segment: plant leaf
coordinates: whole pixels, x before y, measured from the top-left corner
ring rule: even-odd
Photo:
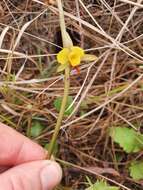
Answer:
[[[57,72],[61,72],[65,70],[68,65],[69,64],[61,64],[59,67],[58,65]]]
[[[140,161],[134,161],[136,162],[132,162],[130,168],[129,166],[130,176],[135,180],[139,180],[143,179],[143,160],[142,162]]]
[[[32,124],[32,126],[30,130],[30,136],[35,137],[39,136],[42,132],[44,128],[44,127],[40,122],[36,121]]]
[[[71,114],[74,108],[73,106],[69,108],[71,109],[68,109],[68,108],[71,104],[73,101],[73,100],[72,96],[68,96],[66,107],[66,109],[64,115],[68,115],[67,116]],[[54,106],[59,113],[60,110],[62,101],[62,97],[60,97],[56,98],[56,100],[54,102]]]
[[[105,181],[98,181],[94,184],[93,184],[88,188],[85,190],[119,190],[119,187],[113,186],[108,185]]]
[[[137,152],[143,149],[143,135],[138,134],[134,129],[131,129],[127,127],[113,127],[115,128],[111,128],[110,133],[110,135],[114,141],[115,142],[119,144],[120,146],[121,147],[122,147],[125,152],[129,153],[133,152]]]
[[[81,61],[94,61],[98,59],[97,56],[88,54],[86,54],[82,57]]]

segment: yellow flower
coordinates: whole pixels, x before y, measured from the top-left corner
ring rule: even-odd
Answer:
[[[69,63],[70,65],[74,67],[79,65],[81,61],[81,60],[84,56],[85,54],[83,49],[77,46],[73,46],[70,48],[64,48],[59,52],[57,56],[57,60],[59,63],[64,65]]]

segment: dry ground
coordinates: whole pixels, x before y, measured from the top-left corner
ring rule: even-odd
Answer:
[[[65,117],[58,142],[59,146],[58,158],[60,162],[65,161],[69,163],[63,165],[64,175],[61,189],[68,187],[67,189],[85,189],[86,176],[90,177],[94,182],[97,179],[107,177],[108,183],[121,185],[121,189],[143,190],[143,182],[137,182],[131,179],[126,168],[128,163],[134,159],[142,157],[142,152],[135,154],[125,154],[121,148],[114,144],[108,134],[109,128],[113,126],[121,126],[126,125],[132,127],[138,125],[142,131],[143,121],[143,72],[142,68],[143,60],[143,7],[142,0],[135,1],[131,0],[64,0],[64,8],[66,17],[66,23],[75,45],[79,45],[85,49],[85,51],[96,55],[99,59],[95,62],[82,64],[80,74],[73,70],[71,73],[71,82],[70,95],[75,98],[74,105],[74,111],[71,116]],[[40,136],[34,139],[42,145],[49,142],[51,138],[58,113],[54,108],[53,103],[56,97],[62,96],[63,92],[63,75],[56,73],[56,54],[62,46],[59,27],[58,16],[58,11],[55,5],[46,6],[45,1],[31,0],[0,0],[0,7],[0,104],[0,121],[9,125],[25,135],[29,136],[29,130],[34,120],[38,120],[45,128]],[[120,155],[120,161],[116,162],[116,155]]]

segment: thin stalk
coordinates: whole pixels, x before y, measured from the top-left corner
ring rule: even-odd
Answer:
[[[69,48],[73,46],[73,43],[67,31],[66,32],[66,28],[64,14],[62,3],[62,1],[61,0],[57,0],[57,3],[59,11],[59,17],[60,23],[61,33],[62,37],[63,47]]]
[[[65,38],[64,33],[65,35],[66,28],[64,16],[63,8],[61,0],[57,0],[57,3],[59,11],[59,16],[60,24],[62,39],[64,39]],[[64,46],[64,45],[63,44],[63,46]]]
[[[64,93],[61,106],[59,114],[55,128],[51,141],[49,146],[48,153],[48,157],[50,158],[53,152],[55,143],[59,133],[63,117],[65,112],[67,100],[69,94],[70,80],[70,70],[69,65],[65,70],[64,86]]]
[[[59,114],[55,128],[52,138],[49,145],[48,153],[48,157],[51,158],[51,156],[53,153],[54,148],[60,129],[63,117],[65,112],[67,100],[69,94],[70,80],[70,66],[68,65],[65,69],[64,86],[64,93],[60,110]],[[69,48],[73,46],[72,40],[71,39],[69,35],[66,30],[65,20],[64,17],[64,13],[63,9],[62,2],[61,0],[57,0],[57,3],[59,11],[59,17],[61,32],[63,44],[63,47]]]

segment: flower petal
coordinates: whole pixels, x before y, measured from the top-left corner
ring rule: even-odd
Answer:
[[[68,63],[68,59],[69,49],[67,48],[63,48],[57,55],[57,61],[62,64],[64,64]]]
[[[81,56],[76,53],[72,52],[69,54],[69,61],[70,63],[73,67],[79,65],[81,60],[80,57]]]
[[[71,51],[81,57],[85,56],[84,55],[84,50],[81,48],[77,46],[73,46],[71,49]]]

